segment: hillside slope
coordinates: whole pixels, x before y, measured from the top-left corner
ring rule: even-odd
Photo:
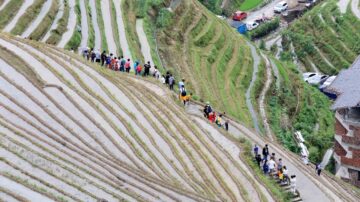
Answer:
[[[360,20],[351,12],[350,3],[348,9],[344,10],[346,7],[346,2],[340,9],[334,0],[324,1],[291,25],[288,30],[284,33],[284,46],[285,50],[290,51],[290,42],[294,46],[296,55],[304,65],[307,71],[314,71],[317,69],[326,74],[333,74],[339,72],[341,69],[346,68],[351,64],[360,53],[360,34],[358,30],[360,29]],[[347,11],[344,13],[340,12],[342,11]]]
[[[185,111],[172,101],[168,92],[155,83],[87,64],[76,59],[76,55],[69,56],[57,49],[33,42],[28,42],[1,34],[0,41],[0,172],[1,182],[6,182],[8,186],[0,185],[0,192],[10,193],[14,197],[20,196],[31,200],[38,199],[42,201],[94,201],[103,200],[112,201],[116,200],[137,201],[251,201],[273,201],[266,189],[243,169],[247,166],[239,159],[240,146],[219,132],[212,126],[201,120],[205,124],[196,124],[190,121]]]

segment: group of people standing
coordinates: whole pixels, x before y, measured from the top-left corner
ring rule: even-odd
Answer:
[[[151,65],[150,61],[149,61],[142,66],[140,62],[136,61],[131,64],[132,62],[130,58],[127,58],[127,59],[123,56],[115,57],[112,53],[108,54],[104,51],[101,53],[97,50],[86,48],[85,47],[82,51],[82,56],[88,60],[98,63],[102,66],[106,67],[115,71],[125,72],[130,73],[131,69],[132,65],[133,66],[133,70],[135,74],[135,75],[139,75],[148,76],[151,74],[158,79],[160,78],[160,73],[157,68],[158,67],[154,65],[152,72],[151,71],[152,66]]]
[[[281,183],[290,185],[291,192],[294,194],[296,193],[296,175],[293,175],[289,176],[289,172],[287,168],[283,163],[282,159],[280,157],[277,161],[276,159],[276,155],[277,154],[273,153],[270,154],[268,145],[266,144],[264,148],[263,146],[262,153],[262,157],[259,151],[260,149],[256,144],[253,149],[255,159],[259,168],[261,168],[265,175],[277,175]]]
[[[225,113],[224,111],[223,114],[216,115],[216,113],[217,112],[213,111],[212,107],[211,107],[209,102],[207,102],[203,110],[204,114],[204,118],[205,116],[211,123],[215,123],[218,127],[223,127],[227,132],[229,129],[229,121],[227,120],[226,119],[224,123],[222,119],[222,118]]]

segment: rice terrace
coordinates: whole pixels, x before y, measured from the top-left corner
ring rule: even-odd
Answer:
[[[0,202],[92,201],[97,202],[128,201],[265,201],[269,202],[330,201],[360,201],[360,91],[356,88],[360,74],[360,0],[89,0],[0,0]]]

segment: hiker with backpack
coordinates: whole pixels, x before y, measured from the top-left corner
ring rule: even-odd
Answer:
[[[133,65],[133,70],[134,68],[135,75],[137,75],[137,68],[140,63],[138,60],[136,60]]]
[[[150,67],[151,69],[150,61],[149,61],[145,64],[144,65],[144,72],[143,76],[149,76],[150,74]]]
[[[182,100],[185,106],[186,103],[186,98],[187,94],[186,90],[184,86],[180,86],[179,91],[180,91],[179,96],[181,101]]]
[[[130,72],[130,68],[131,64],[130,63],[130,59],[127,59],[127,60],[124,66],[125,66],[125,70],[128,74]]]
[[[204,116],[207,118],[209,118],[209,115],[212,111],[212,109],[209,103],[210,102],[207,102],[204,108],[203,113],[204,111]]]
[[[125,72],[125,65],[126,61],[122,55],[119,60],[120,64],[119,67],[119,71],[124,72]]]

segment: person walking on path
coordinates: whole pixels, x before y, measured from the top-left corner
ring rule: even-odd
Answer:
[[[282,169],[283,174],[284,178],[284,181],[288,184],[289,184],[289,180],[288,171],[287,167],[284,165]]]
[[[185,79],[181,79],[183,80],[179,81],[178,86],[180,89],[182,85],[183,86],[185,87]]]
[[[226,131],[230,130],[229,129],[229,122],[230,121],[226,120],[224,126]]]
[[[107,56],[106,55],[106,51],[103,51],[101,55],[101,65],[104,66]]]
[[[165,84],[169,85],[170,72],[168,70],[166,73],[165,80]]]
[[[96,63],[100,63],[101,59],[101,55],[99,50],[96,50],[95,57],[96,58],[95,61]]]
[[[204,115],[208,120],[209,116],[209,115],[212,111],[212,109],[209,102],[207,102],[205,106],[203,112],[204,110]]]
[[[130,72],[130,68],[131,64],[130,63],[130,59],[127,59],[126,63],[125,64],[125,70],[128,74]]]
[[[146,76],[149,76],[150,74],[150,67],[151,69],[150,61],[148,61],[147,64],[144,64],[144,74],[142,75]]]
[[[125,65],[126,61],[122,55],[120,58],[120,70],[121,72],[125,72]]]
[[[267,143],[263,149],[262,153],[265,161],[266,159],[267,161],[267,158],[269,154],[269,151]]]
[[[260,166],[261,160],[262,162],[261,155],[259,154],[257,154],[255,158],[256,161],[258,166],[260,167]]]
[[[277,163],[277,170],[281,170],[283,167],[282,159],[280,157]]]
[[[133,65],[133,68],[136,76],[137,73],[137,68],[140,63],[138,60],[136,60]]]
[[[292,175],[290,178],[290,183],[291,191],[294,195],[296,192],[296,175]]]
[[[95,62],[96,54],[94,49],[92,47],[91,56],[90,54],[91,59],[91,63],[92,61],[94,63]]]
[[[175,79],[172,74],[170,74],[169,81],[169,86],[170,90],[174,90]]]
[[[108,55],[106,59],[106,64],[107,68],[112,68],[110,67],[111,63],[111,55]]]
[[[270,158],[269,162],[268,160],[268,165],[270,174],[273,174],[274,173],[276,164],[273,158]]]
[[[154,72],[153,76],[157,79],[160,79],[160,74],[159,69],[158,71],[156,64],[154,67]]]
[[[263,166],[263,171],[265,175],[269,173],[269,168],[267,160],[265,160]]]
[[[138,63],[137,67],[136,68],[135,75],[141,75],[142,68],[140,64]]]
[[[254,156],[257,156],[258,154],[259,148],[255,143],[254,149],[253,147]]]
[[[164,75],[160,78],[160,82],[165,85],[166,84],[166,80]]]
[[[318,163],[316,166],[316,172],[319,177],[321,174],[322,168],[321,163]]]

